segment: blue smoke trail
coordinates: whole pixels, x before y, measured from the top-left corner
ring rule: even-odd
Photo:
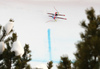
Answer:
[[[48,39],[49,51],[49,58],[50,56],[49,60],[52,60],[51,49],[51,44],[50,33],[50,29],[48,29]]]

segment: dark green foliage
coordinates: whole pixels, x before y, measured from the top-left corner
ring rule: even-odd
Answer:
[[[53,62],[51,61],[47,63],[47,68],[50,69],[53,67]]]
[[[63,58],[62,56],[60,62],[57,66],[58,69],[71,69],[71,60],[67,59],[69,58],[65,56]]]
[[[14,64],[15,68],[16,69],[29,68],[29,65],[27,65],[27,61],[28,62],[32,59],[30,57],[32,56],[28,53],[30,53],[29,47],[30,46],[26,44],[24,48],[24,52],[25,51],[22,57],[18,56],[13,59],[17,61],[14,61],[15,65]]]
[[[91,10],[88,9],[86,10],[87,18],[89,22],[90,23],[87,23],[84,21],[81,22],[81,26],[85,29],[85,32],[80,34],[80,35],[82,39],[83,40],[79,41],[76,45],[77,49],[77,52],[75,54],[76,60],[74,64],[74,68],[77,69],[98,69],[100,65],[99,66],[100,60],[99,61],[100,57],[99,59],[100,53],[100,15],[98,16],[95,15],[95,12],[93,8],[89,9]]]
[[[24,69],[22,68],[27,69],[31,69],[30,65],[27,64],[27,61],[28,63],[31,59],[30,51],[31,52],[29,49],[29,45],[27,44],[25,44],[24,49],[24,53],[22,57],[18,56],[15,56],[15,52],[11,52],[11,49],[13,42],[17,40],[17,34],[12,32],[14,31],[12,29],[9,34],[12,34],[12,36],[7,37],[9,35],[4,34],[7,32],[3,29],[3,32],[2,30],[3,35],[0,40],[1,41],[2,41],[6,44],[6,48],[2,54],[0,54],[0,69]],[[0,30],[2,27],[3,26],[0,26]],[[11,19],[10,21],[12,21]],[[6,36],[7,38],[5,38]]]

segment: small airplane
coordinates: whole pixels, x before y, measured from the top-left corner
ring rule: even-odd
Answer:
[[[59,14],[59,13],[55,7],[53,8],[58,12],[52,13],[46,13],[50,15],[48,16],[51,17],[56,21],[56,19],[61,19],[68,20],[66,18],[58,17],[59,16],[66,16],[63,14]]]
[[[59,14],[59,12],[55,12],[55,14],[51,13],[46,13],[51,15],[48,16],[51,17],[55,20],[57,19],[61,19],[68,20],[66,18],[58,17],[59,16],[66,16],[62,14]]]

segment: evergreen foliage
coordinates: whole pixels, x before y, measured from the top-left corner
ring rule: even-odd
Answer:
[[[82,40],[80,41],[76,44],[77,50],[77,52],[75,54],[76,60],[74,64],[74,68],[77,69],[99,69],[100,64],[99,66],[100,60],[100,15],[96,16],[95,13],[95,11],[92,7],[91,9],[87,9],[86,11],[87,17],[89,23],[87,23],[84,21],[81,22],[81,26],[85,29],[84,33],[81,33],[80,35]]]
[[[0,69],[31,69],[30,65],[28,65],[28,63],[31,59],[31,54],[30,53],[31,51],[29,49],[29,45],[27,44],[25,44],[24,49],[24,53],[22,57],[18,56],[15,56],[15,52],[11,52],[11,50],[13,42],[15,42],[17,39],[17,34],[13,32],[13,29],[11,30],[9,34],[6,35],[6,32],[4,28],[3,29],[1,25],[0,27],[0,30],[2,30],[2,37],[0,34],[0,42],[3,41],[6,45],[6,47],[3,53],[1,54],[0,55]],[[13,21],[11,19],[8,21]],[[11,36],[9,35],[12,34]]]
[[[61,58],[60,62],[57,66],[58,69],[71,69],[71,60],[68,59],[68,57],[64,56],[62,57]]]
[[[53,67],[53,62],[51,61],[47,63],[47,68],[50,69]]]

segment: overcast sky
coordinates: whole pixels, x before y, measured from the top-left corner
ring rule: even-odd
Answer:
[[[88,8],[92,7],[96,10],[96,14],[100,14],[100,1],[98,0],[45,0],[37,0],[39,1],[31,0],[0,0],[0,24],[4,26],[9,20],[11,18],[13,18],[15,21],[14,26],[14,30],[18,35],[18,39],[24,47],[25,43],[29,44],[30,48],[32,52],[32,59],[31,64],[35,66],[40,64],[40,66],[43,66],[44,63],[45,65],[48,60],[49,62],[50,56],[49,58],[50,53],[49,55],[48,37],[48,29],[50,29],[51,43],[51,56],[53,61],[58,61],[60,60],[60,56],[64,55],[68,55],[69,59],[74,60],[75,58],[73,54],[76,50],[75,44],[79,41],[77,40],[81,40],[80,37],[80,33],[84,30],[80,27],[80,23],[82,20],[86,20],[86,22],[88,22],[86,18],[85,10]],[[57,20],[57,22],[54,22],[52,18],[48,17],[48,12],[54,13],[57,11],[53,8],[55,7],[58,10],[60,14],[64,14],[67,16],[63,17],[68,19],[66,20]],[[45,23],[50,20],[52,20],[51,22]],[[55,69],[54,67],[53,69]]]

